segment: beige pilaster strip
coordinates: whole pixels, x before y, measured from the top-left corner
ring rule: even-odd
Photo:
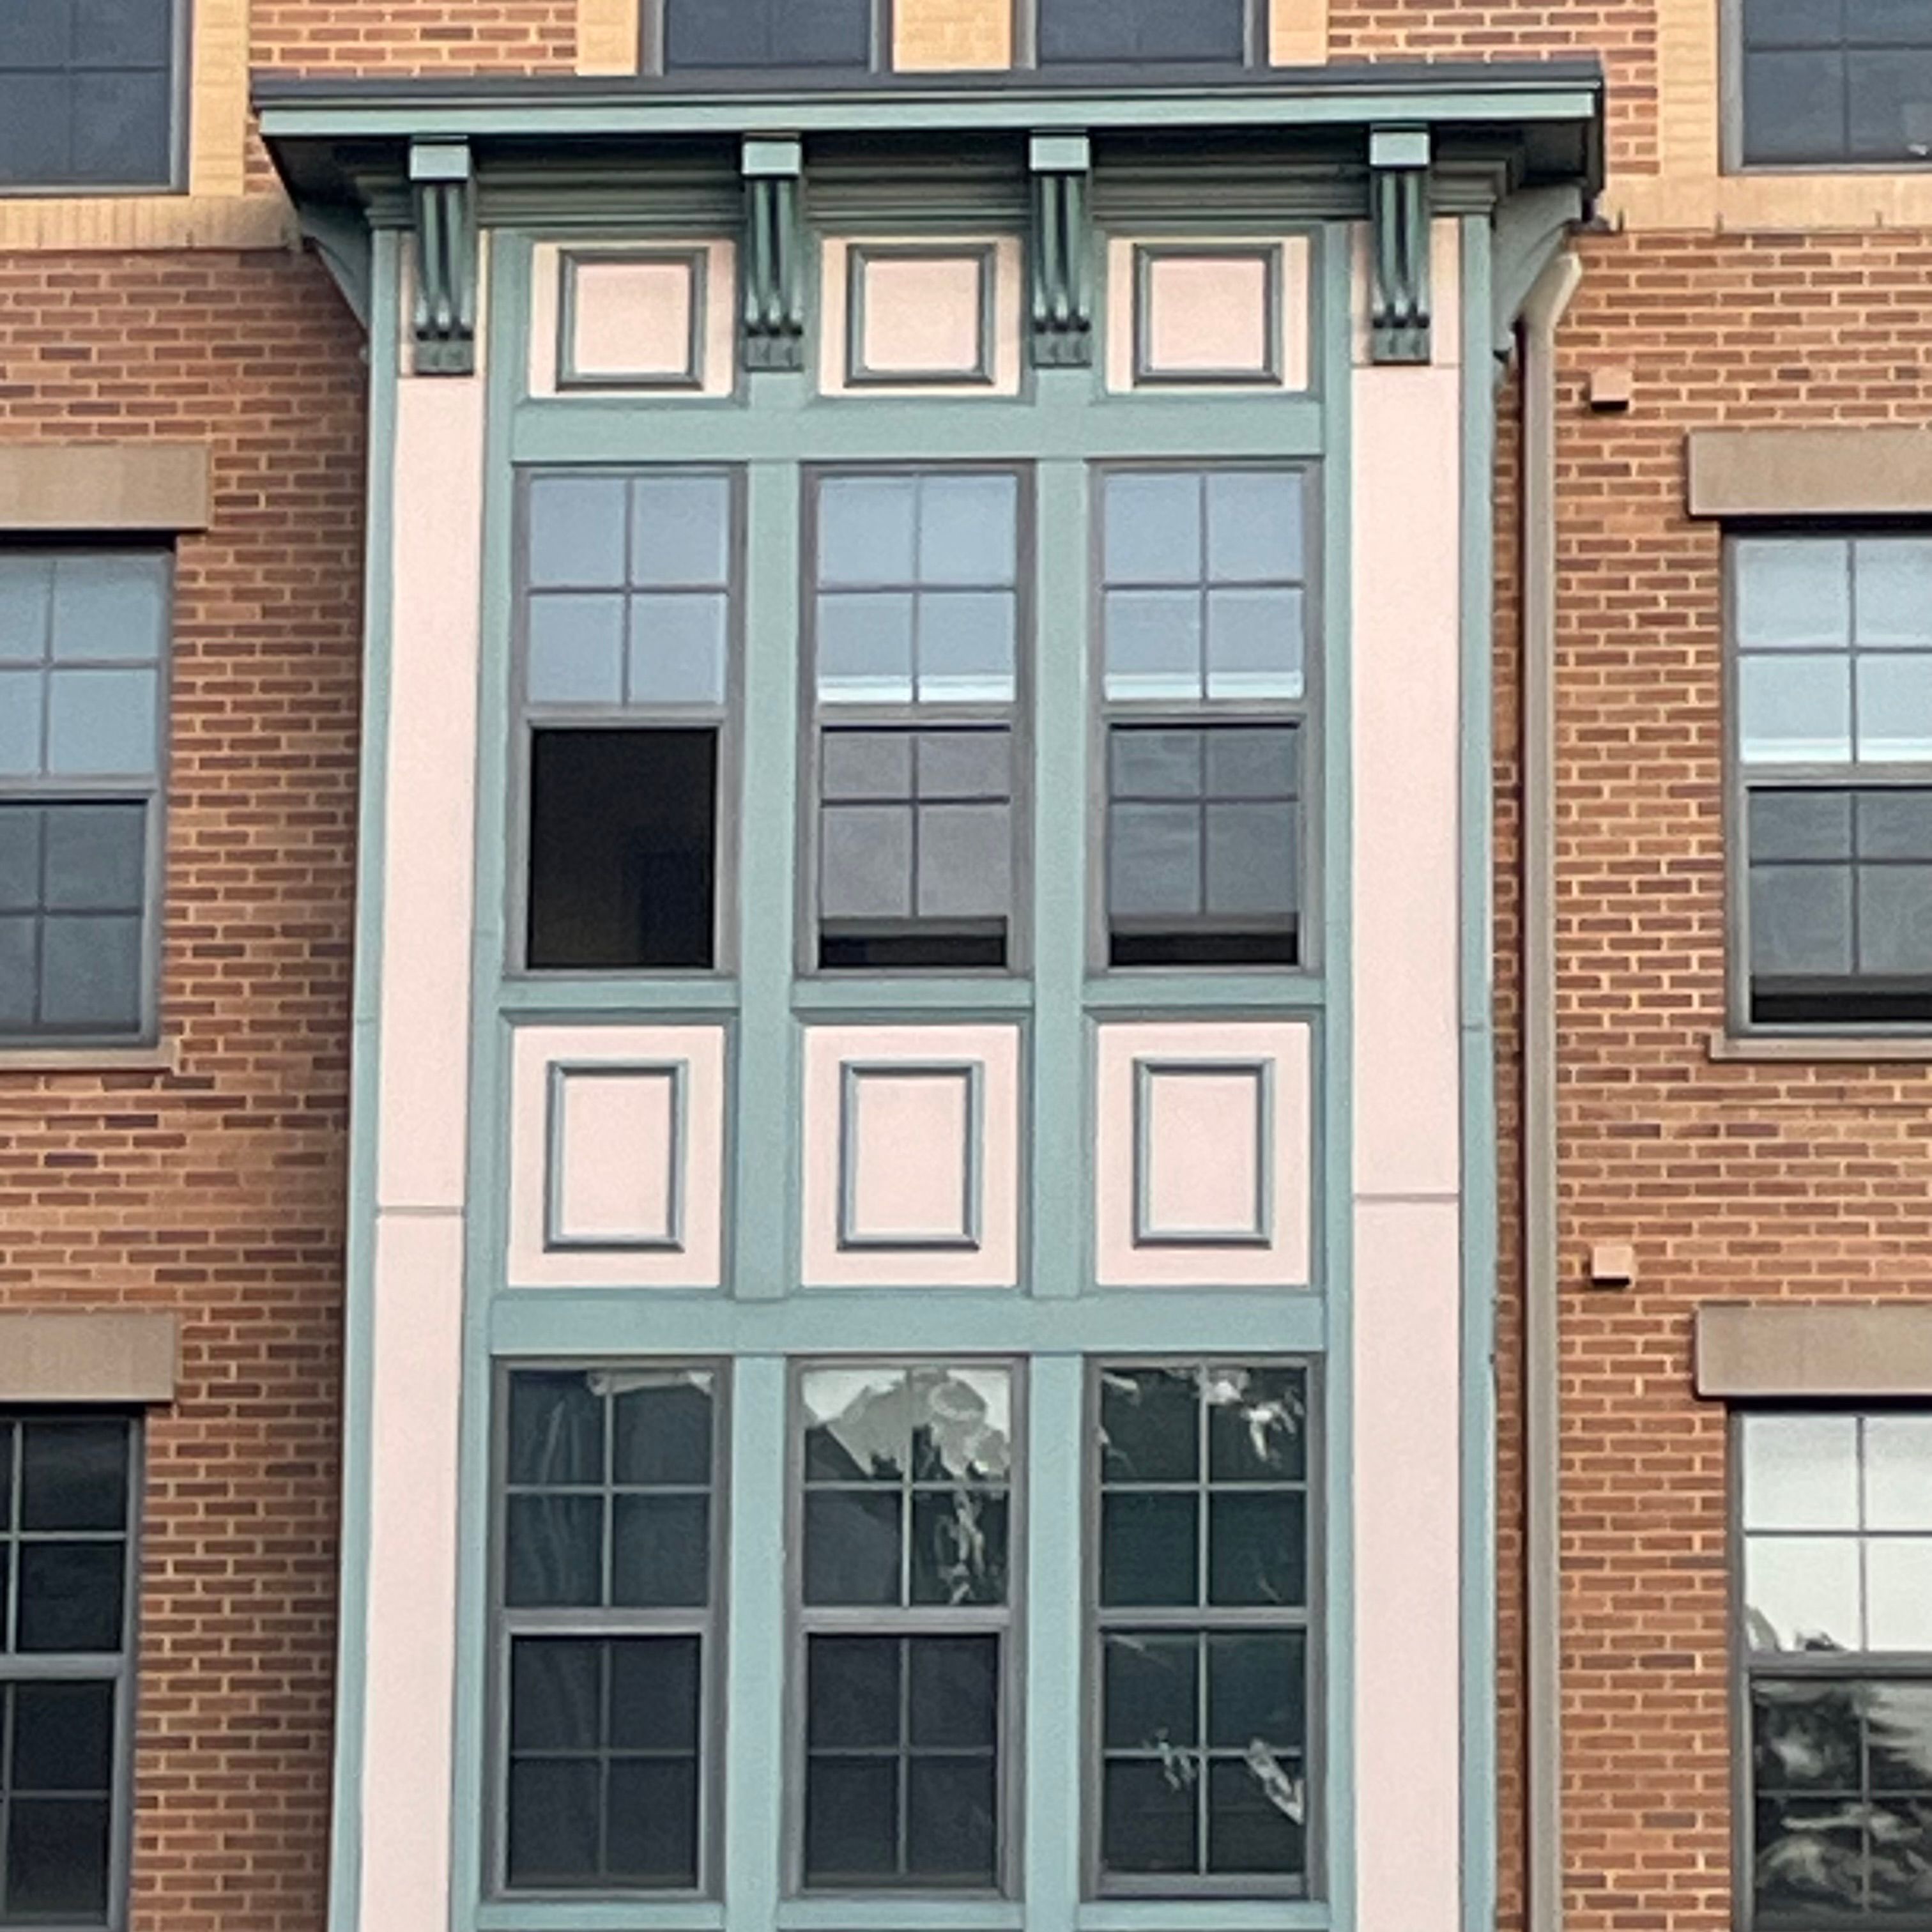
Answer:
[[[191,14],[188,188],[192,195],[238,196],[244,190],[248,126],[250,46],[248,0],[196,0]]]
[[[577,70],[580,74],[593,75],[634,74],[640,67],[640,16],[639,0],[578,0],[577,32]]]
[[[1722,109],[1720,94],[1720,8],[1711,0],[1656,0],[1659,167],[1664,176],[1714,177],[1719,170]]]
[[[1696,1310],[1695,1353],[1696,1392],[1710,1399],[1856,1399],[1932,1396],[1932,1302],[1857,1305],[1705,1303]]]
[[[295,218],[288,202],[278,193],[249,194],[0,199],[0,252],[38,250],[84,253],[203,248],[247,250],[292,247],[297,238]]]
[[[1272,0],[1269,17],[1269,61],[1275,66],[1316,65],[1326,64],[1329,54],[1329,0]]]
[[[0,1402],[154,1403],[172,1401],[176,1386],[178,1353],[178,1320],[171,1312],[110,1310],[66,1312],[21,1312],[0,1313]]]
[[[177,531],[205,530],[210,518],[209,451],[205,442],[124,442],[76,444],[0,443],[0,530],[7,532],[74,531]]]
[[[1909,427],[1694,430],[1687,438],[1688,500],[1690,514],[1696,517],[1932,514],[1932,430]]]
[[[896,0],[892,11],[894,34],[893,66],[898,71],[1001,70],[1011,67],[1014,58],[1012,0]]]

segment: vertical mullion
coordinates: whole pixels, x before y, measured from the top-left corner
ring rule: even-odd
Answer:
[[[895,1854],[896,1875],[910,1876],[909,1812],[910,1798],[911,1688],[913,1637],[903,1635],[898,1640],[900,1663],[898,1691],[898,1748],[896,1756],[897,1817]]]
[[[611,1772],[612,1700],[614,1686],[614,1641],[608,1636],[599,1645],[599,1704],[597,1764],[596,1876],[601,1880],[607,1876],[609,1870],[608,1830],[610,1784]]]
[[[22,1546],[19,1533],[22,1517],[23,1486],[24,1425],[17,1420],[10,1424],[12,1454],[8,1500],[8,1526],[11,1535],[11,1557],[5,1612],[4,1649],[10,1654],[17,1647]]]
[[[614,1398],[608,1394],[601,1399],[602,1447],[600,1504],[602,1543],[600,1557],[600,1592],[602,1606],[608,1609],[613,1606],[614,1594],[615,1490],[614,1467]]]
[[[10,1866],[10,1835],[15,1711],[14,1684],[0,1683],[0,1922],[4,1922],[8,1907],[8,1874]]]

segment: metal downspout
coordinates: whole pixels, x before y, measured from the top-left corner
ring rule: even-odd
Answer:
[[[1562,1689],[1561,1657],[1559,1304],[1558,1203],[1554,656],[1556,611],[1556,332],[1583,273],[1576,257],[1566,252],[1553,259],[1534,283],[1522,314],[1522,837],[1523,961],[1523,1252],[1526,1827],[1527,1932],[1561,1932],[1564,1922]]]

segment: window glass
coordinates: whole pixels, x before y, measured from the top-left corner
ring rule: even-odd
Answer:
[[[864,68],[872,62],[872,0],[664,0],[664,62],[668,72],[682,69],[837,67]]]
[[[0,36],[0,191],[25,188],[165,188],[173,176],[178,0],[32,0],[32,4],[9,8],[6,32]]]
[[[1743,100],[1742,156],[1746,164],[1773,166],[1922,163],[1932,150],[1932,14],[1907,0],[1856,0],[1851,4],[1820,5],[1814,0],[1742,0],[1740,51]]]
[[[1246,59],[1246,0],[1191,0],[1178,6],[1172,0],[1038,0],[1037,29],[1040,64],[1212,62],[1240,64]]]

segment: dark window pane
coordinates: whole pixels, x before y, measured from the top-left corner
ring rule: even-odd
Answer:
[[[519,1372],[510,1378],[508,1476],[512,1484],[554,1486],[599,1484],[604,1472],[604,1406],[582,1372],[557,1373]]]
[[[635,1606],[700,1606],[708,1600],[710,1504],[705,1496],[674,1495],[620,1495],[614,1500],[612,1600],[616,1604]]]
[[[863,68],[870,62],[871,0],[667,0],[664,59],[667,68],[834,65]]]
[[[916,1493],[913,1503],[910,1600],[918,1604],[998,1604],[1005,1600],[1006,1585],[1008,1501],[1004,1493],[963,1490]]]
[[[1810,46],[1836,44],[1844,33],[1844,0],[1743,0],[1743,24],[1745,45],[1754,48],[1783,46]]]
[[[1779,51],[1747,53],[1744,63],[1743,158],[1748,163],[1766,164],[1827,161],[1844,158],[1849,146],[1844,57],[1834,52]]]
[[[585,1884],[596,1882],[599,1875],[600,1770],[597,1760],[513,1760],[510,1772],[508,1795],[507,1876],[512,1886]]]
[[[50,916],[43,926],[42,1017],[50,1028],[69,1030],[133,1031],[140,1022],[142,924],[138,916]]]
[[[1306,1600],[1305,1499],[1298,1492],[1227,1492],[1214,1495],[1209,1500],[1209,1601],[1217,1605],[1303,1606]]]
[[[1198,1498],[1193,1494],[1113,1492],[1104,1496],[1102,1507],[1101,1601],[1108,1606],[1186,1605],[1199,1602],[1197,1549]]]
[[[1189,1370],[1110,1368],[1102,1379],[1100,1419],[1102,1479],[1108,1482],[1190,1482],[1199,1474],[1198,1384],[1195,1372]]]
[[[73,56],[78,64],[98,67],[161,66],[170,60],[173,8],[169,0],[80,0],[74,10]]]
[[[128,1506],[128,1428],[123,1422],[28,1422],[22,1430],[21,1527],[28,1530],[118,1530],[124,1526]]]
[[[593,1606],[604,1600],[602,1565],[603,1501],[596,1496],[513,1496],[506,1500],[505,1514],[506,1600],[512,1606]]]
[[[904,1371],[874,1370],[857,1374],[832,1370],[808,1373],[803,1379],[802,1394],[809,1424],[806,1432],[806,1474],[808,1481],[869,1480],[896,1484],[903,1478],[908,1465],[911,1430],[910,1384]]]
[[[1120,1874],[1192,1873],[1198,1869],[1197,1792],[1198,1762],[1190,1756],[1177,1756],[1162,1760],[1119,1760],[1107,1762],[1103,1772],[1102,1862],[1108,1870]]]
[[[1124,726],[1111,730],[1108,738],[1111,790],[1114,797],[1194,799],[1202,794],[1204,734],[1198,730]]]
[[[7,65],[22,70],[60,68],[68,62],[72,50],[75,0],[13,0],[8,13]]]
[[[0,1028],[20,1031],[32,1027],[38,1016],[38,921],[33,917],[0,914]]]
[[[914,797],[913,735],[908,732],[840,729],[825,731],[821,741],[821,796],[827,800],[880,800],[909,801]]]
[[[1298,902],[1298,814],[1294,806],[1283,802],[1210,805],[1206,812],[1205,910],[1216,918],[1285,919],[1293,913]]]
[[[1215,1482],[1301,1480],[1306,1476],[1306,1376],[1299,1368],[1274,1367],[1213,1371],[1208,1379],[1210,1477]]]
[[[1162,1750],[1192,1746],[1198,1743],[1198,1649],[1193,1634],[1164,1635],[1137,1633],[1107,1636],[1103,1641],[1103,1742],[1108,1748]]]
[[[628,1390],[616,1397],[615,1479],[620,1484],[707,1484],[711,1475],[712,1400],[710,1389],[690,1380],[659,1387]]]
[[[83,73],[74,76],[74,125],[72,135],[74,176],[77,182],[106,185],[163,184],[170,174],[170,128],[173,79],[165,68],[158,70]]]
[[[14,1687],[14,1723],[10,1786],[14,1794],[84,1793],[105,1796],[111,1786],[115,1687],[109,1682],[40,1683],[27,1680]]]
[[[1932,859],[1932,790],[1899,788],[1834,796],[1856,798],[1858,855],[1862,860]],[[1756,856],[1796,856],[1762,853],[1755,809],[1762,794],[1754,795],[1753,855]]]
[[[898,1761],[892,1758],[813,1758],[807,1763],[804,1873],[808,1882],[892,1876],[898,1871]]]
[[[1870,1771],[1874,1788],[1932,1793],[1932,1685],[1923,1683],[1872,1684],[1864,1686]]]
[[[808,1743],[814,1750],[837,1748],[893,1748],[900,1742],[900,1642],[897,1638],[816,1636],[810,1640],[808,1656]]]
[[[1850,860],[1853,853],[1852,826],[1853,794],[1847,790],[1754,790],[1748,800],[1748,846],[1753,862],[1773,860]]]
[[[987,1757],[914,1759],[907,1768],[907,1866],[908,1876],[932,1883],[991,1886],[997,1872],[997,1774],[994,1760]]]
[[[1300,1752],[1306,1744],[1305,1636],[1299,1631],[1208,1635],[1209,1744],[1215,1748]]]
[[[1202,907],[1202,831],[1201,812],[1195,806],[1117,803],[1110,812],[1108,868],[1110,911],[1117,920],[1187,921],[1200,913]]]
[[[1010,808],[1004,805],[961,804],[923,806],[920,809],[916,913],[921,919],[941,920],[1006,920],[1011,904],[1012,831]]]
[[[594,1640],[519,1637],[512,1645],[510,1740],[512,1751],[594,1750],[602,1736],[602,1671],[604,1646]]]
[[[1304,1867],[1304,1787],[1298,1765],[1258,1755],[1249,1762],[1215,1761],[1208,1772],[1209,1828],[1208,1868],[1210,1874],[1299,1874]]]
[[[26,185],[50,185],[74,182],[72,156],[74,97],[72,81],[68,76],[44,73],[0,73],[0,188]]]
[[[694,1887],[698,1880],[698,1766],[694,1756],[685,1760],[614,1760],[609,1772],[606,1875],[616,1885],[672,1887]]]
[[[896,1604],[902,1600],[901,1574],[901,1496],[896,1492],[876,1494],[826,1490],[808,1492],[805,1499],[804,1594],[807,1603],[814,1604]]]
[[[1000,1666],[998,1639],[986,1635],[956,1637],[913,1638],[908,1644],[908,1743],[916,1747],[992,1750],[998,1739]]]
[[[1292,797],[1298,792],[1300,737],[1298,728],[1284,727],[1220,727],[1204,733],[1208,793],[1222,799]]]
[[[538,730],[532,743],[528,956],[532,968],[710,968],[713,963],[716,850],[716,733],[710,728],[601,730]]]
[[[922,732],[918,739],[918,788],[920,798],[926,801],[950,800],[1004,800],[1010,796],[1012,787],[1011,734],[1004,729]]]
[[[1858,162],[1892,162],[1923,160],[1932,154],[1932,51],[1891,47],[1880,50],[1850,52],[1846,59],[1850,158]]]
[[[1752,970],[1760,974],[1846,974],[1852,969],[1852,870],[1846,866],[1754,864],[1750,869],[1750,907]]]
[[[1210,61],[1238,63],[1244,58],[1244,1],[1240,0],[1040,0],[1039,20],[1040,56],[1042,64],[1134,62]]]
[[[695,1635],[617,1640],[610,1645],[610,1714],[608,1741],[614,1751],[698,1751],[701,1696],[701,1642]]]
[[[8,1810],[5,1896],[10,1919],[20,1921],[70,1917],[94,1922],[106,1912],[110,1804],[103,1800],[15,1798]]]
[[[41,839],[44,813],[40,808],[0,805],[0,912],[31,912],[39,909],[41,896]]]
[[[1838,1798],[1811,1798],[1760,1796],[1754,1807],[1754,1877],[1756,1912],[1760,1914],[1856,1912],[1862,1899],[1865,1863],[1861,1808]]]
[[[20,1545],[16,1557],[19,1574],[18,1649],[28,1652],[112,1652],[121,1648],[124,1550],[121,1540],[92,1543],[37,1543]]]
[[[1932,974],[1932,866],[1892,864],[1859,868],[1857,882],[1858,966],[1862,974],[1883,976]]]
[[[143,902],[145,875],[145,808],[140,805],[68,805],[51,806],[46,813],[45,904],[49,909],[85,912],[140,912]]]
[[[820,892],[822,914],[829,920],[892,920],[908,918],[914,913],[914,811],[910,805],[828,805],[822,810]]]

